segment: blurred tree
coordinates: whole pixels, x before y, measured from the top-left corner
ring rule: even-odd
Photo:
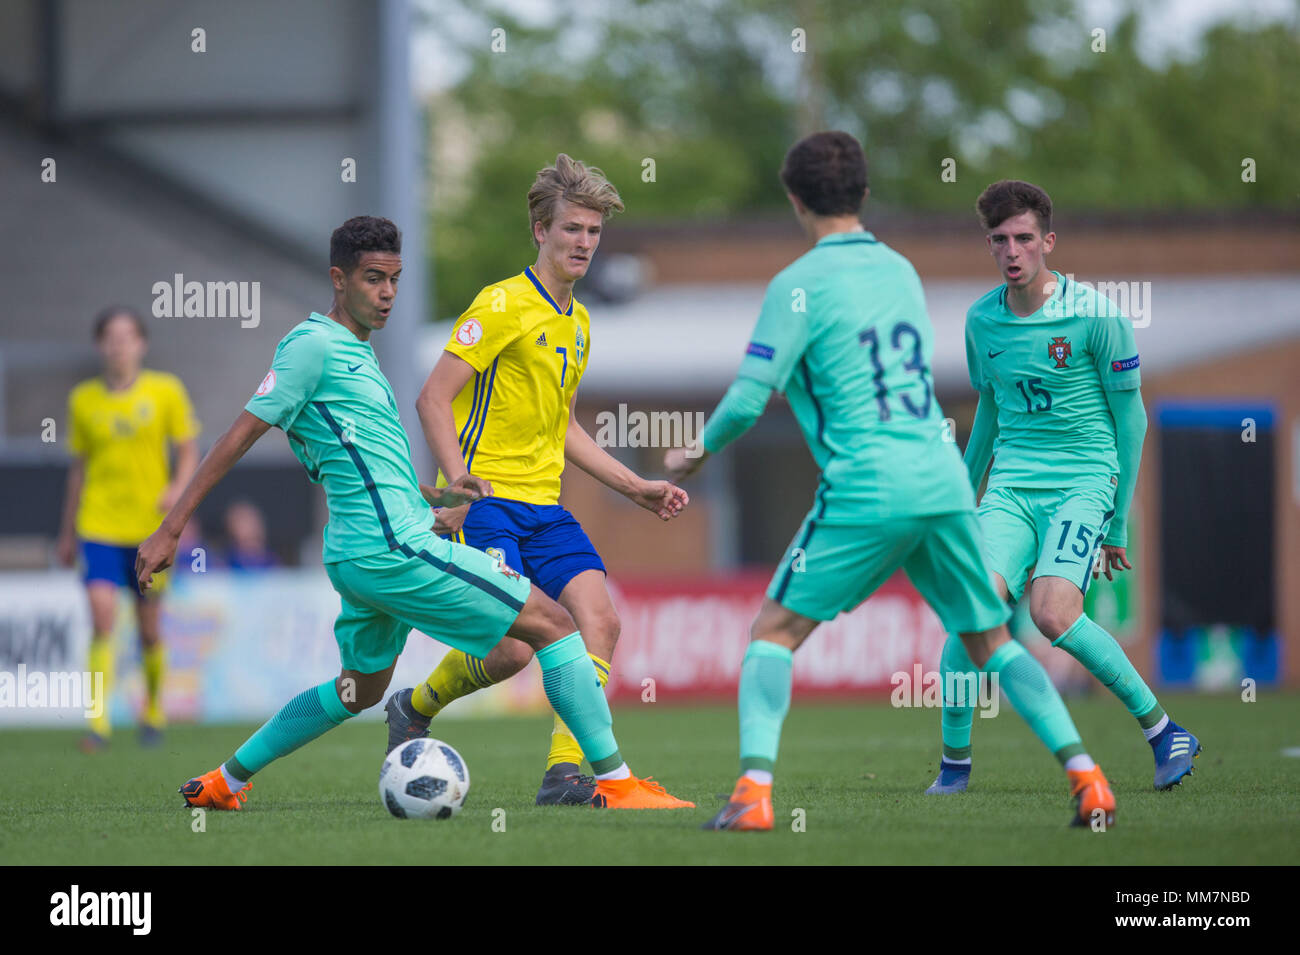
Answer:
[[[761,59],[763,44],[739,37],[739,33],[759,34],[763,21],[757,13],[737,14],[734,2],[682,7],[662,0],[626,0],[592,11],[586,4],[557,3],[558,21],[545,27],[526,26],[501,10],[480,4],[463,12],[481,27],[464,49],[469,58],[469,71],[449,95],[431,105],[437,156],[455,155],[464,180],[444,195],[437,167],[433,170],[435,275],[438,315],[445,317],[464,308],[483,284],[519,270],[533,258],[525,195],[535,173],[562,151],[602,168],[622,193],[630,219],[713,219],[781,202],[775,172],[793,134],[792,107],[767,80]],[[491,30],[502,29],[505,51],[492,49]]]
[[[1025,177],[1054,183],[1053,201],[1080,208],[1205,210],[1267,206],[1295,209],[1300,193],[1294,157],[1300,152],[1300,111],[1296,106],[1296,87],[1300,80],[1300,39],[1295,28],[1277,24],[1251,30],[1229,25],[1216,26],[1203,36],[1201,57],[1193,62],[1172,61],[1162,69],[1153,69],[1132,53],[1137,34],[1136,16],[1130,14],[1113,34],[1106,53],[1087,57],[1077,68],[1052,82],[1064,111],[1036,130],[1032,152],[995,151],[993,158],[997,169],[1021,169]],[[1247,157],[1256,161],[1256,182],[1242,182],[1243,162]]]
[[[702,221],[780,213],[785,203],[775,177],[786,147],[799,135],[817,128],[844,128],[863,139],[871,166],[873,202],[887,208],[966,211],[987,181],[1014,176],[1040,182],[1063,208],[1096,210],[1297,205],[1293,158],[1300,147],[1300,113],[1292,105],[1300,57],[1295,24],[1250,28],[1224,25],[1207,32],[1199,60],[1152,67],[1136,55],[1137,13],[1131,13],[1112,31],[1102,53],[1072,0],[912,0],[904,5],[863,4],[860,0],[714,0],[682,5],[669,0],[555,1],[543,25],[521,23],[497,0],[469,0],[447,12],[439,1],[439,24],[458,23],[456,45],[469,64],[457,86],[430,104],[435,143],[433,223],[438,316],[456,315],[485,283],[521,269],[532,257],[524,195],[536,171],[561,151],[602,167],[624,196],[627,221]],[[1258,182],[1241,182],[1241,162],[1256,159]],[[955,160],[955,183],[940,176],[948,159]]]

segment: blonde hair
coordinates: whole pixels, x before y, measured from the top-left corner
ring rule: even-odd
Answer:
[[[562,153],[556,156],[555,164],[541,169],[528,193],[530,232],[536,247],[535,225],[539,222],[549,230],[560,201],[566,201],[598,212],[606,219],[625,208],[617,190],[597,167],[590,167]]]

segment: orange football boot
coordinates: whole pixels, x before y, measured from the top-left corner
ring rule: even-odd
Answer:
[[[642,779],[632,776],[622,779],[597,780],[596,790],[591,800],[591,806],[598,808],[623,809],[675,809],[696,808],[694,803],[678,799],[667,793],[661,785],[649,777]]]
[[[737,782],[727,803],[712,820],[701,827],[708,830],[751,831],[770,831],[773,827],[774,815],[771,797],[771,784],[760,784],[743,775]]]
[[[1116,800],[1100,767],[1096,765],[1091,769],[1067,771],[1072,796],[1076,797],[1077,811],[1070,825],[1075,826],[1093,826],[1093,820],[1103,818],[1095,814],[1099,811],[1104,812],[1105,828],[1113,827],[1115,819]]]
[[[251,783],[247,783],[237,794],[231,792],[219,767],[211,771],[191,779],[178,790],[188,806],[225,810],[239,810],[242,802],[247,801],[247,792],[251,787]]]

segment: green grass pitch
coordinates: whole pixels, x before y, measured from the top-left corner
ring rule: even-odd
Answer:
[[[796,702],[785,727],[775,795],[777,830],[762,835],[700,832],[736,774],[736,717],[732,707],[673,707],[659,703],[616,707],[615,728],[633,771],[656,776],[675,794],[698,803],[696,811],[636,813],[532,806],[550,732],[548,718],[435,721],[435,729],[466,757],[473,785],[464,810],[450,821],[395,820],[377,799],[377,777],[385,729],[378,723],[348,723],[258,775],[244,812],[206,814],[206,831],[198,832],[176,789],[188,777],[216,766],[252,728],[173,726],[160,749],[141,750],[130,731],[119,732],[110,751],[89,757],[77,752],[75,732],[30,730],[0,732],[0,856],[9,864],[730,864],[1294,864],[1300,861],[1300,760],[1281,753],[1300,744],[1300,696],[1263,694],[1257,703],[1224,696],[1166,695],[1161,702],[1206,745],[1194,777],[1169,794],[1151,790],[1152,757],[1135,724],[1109,695],[1068,701],[1090,751],[1106,770],[1119,801],[1117,825],[1105,834],[1066,827],[1071,811],[1061,771],[1006,704],[997,719],[975,719],[973,790],[961,797],[924,797],[937,768],[938,716],[934,710],[893,709],[882,701],[828,705]],[[803,809],[804,831],[793,831],[797,810]]]

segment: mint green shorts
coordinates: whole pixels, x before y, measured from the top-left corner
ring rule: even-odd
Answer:
[[[326,564],[326,571],[343,604],[334,628],[343,668],[372,674],[388,668],[402,651],[411,628],[478,658],[485,657],[513,624],[532,590],[530,581],[504,563],[472,547],[447,541],[429,533],[411,538],[397,550],[383,554]]]
[[[908,518],[855,526],[825,525],[810,512],[791,543],[767,591],[767,596],[791,611],[823,622],[860,605],[900,567],[950,632],[965,633],[989,630],[1007,622],[1011,610],[999,598],[983,560],[979,529],[973,511]]]
[[[991,570],[1003,577],[1012,600],[1019,601],[1032,574],[1032,580],[1044,576],[1056,576],[1071,580],[1085,595],[1092,578],[1092,569],[1114,511],[1114,489],[1101,485],[1063,489],[1045,489],[994,487],[987,490],[976,511],[986,548],[986,558]]]

